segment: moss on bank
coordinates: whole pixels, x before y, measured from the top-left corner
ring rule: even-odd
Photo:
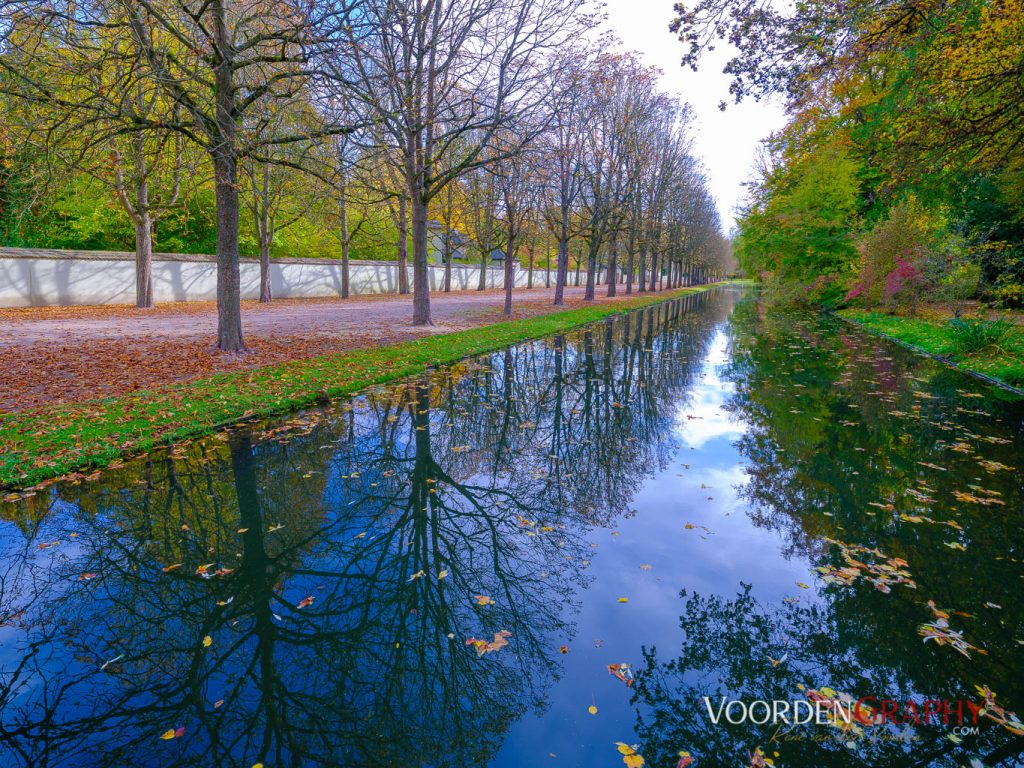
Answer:
[[[1020,391],[1024,386],[1024,328],[1016,326],[1001,346],[967,354],[957,353],[952,333],[944,320],[901,317],[882,313],[851,309],[839,311],[840,316],[856,323],[873,332],[899,341],[916,349],[937,357],[942,361],[971,373],[978,374]]]
[[[161,444],[204,435],[238,421],[281,414],[307,406],[322,398],[349,395],[369,386],[421,372],[429,366],[441,364],[581,326],[589,322],[713,287],[700,286],[564,311],[523,320],[496,323],[473,329],[426,337],[394,345],[328,355],[248,370],[231,372],[114,397],[45,407],[11,414],[0,419],[0,479],[1,489],[22,488],[78,470],[104,466],[126,455],[142,452]]]

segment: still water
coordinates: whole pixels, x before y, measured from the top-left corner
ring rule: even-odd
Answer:
[[[1024,766],[1024,655],[1023,410],[999,391],[830,319],[772,314],[740,289],[720,289],[445,368],[283,421],[261,424],[152,454],[0,507],[0,766],[147,766],[580,766],[705,766]],[[714,723],[703,696],[716,708],[726,700],[839,704],[870,696],[867,724]],[[967,729],[922,711],[968,700]]]

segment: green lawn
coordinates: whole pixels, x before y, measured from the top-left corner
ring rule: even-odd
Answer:
[[[334,354],[249,370],[233,372],[114,397],[46,407],[0,417],[0,489],[24,488],[73,471],[103,466],[119,458],[163,444],[205,434],[240,420],[283,413],[307,406],[324,397],[348,395],[366,387],[423,371],[427,366],[452,362],[467,356],[489,352],[517,342],[560,332],[612,315],[709,288],[702,286],[569,310],[524,320],[497,323],[469,330],[427,337],[391,346]]]
[[[956,351],[952,335],[944,319],[910,318],[869,311],[849,309],[840,311],[841,316],[854,321],[871,331],[893,338],[932,354],[945,357],[966,370],[984,374],[1016,388],[1024,388],[1024,327],[1018,325],[1001,347],[987,349],[969,354],[961,354]]]

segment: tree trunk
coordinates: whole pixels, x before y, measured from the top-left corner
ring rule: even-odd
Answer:
[[[533,246],[531,246],[528,252],[528,264],[527,289],[532,289],[534,281],[534,263],[535,255]]]
[[[546,259],[545,280],[545,287],[550,290],[551,284],[551,273],[550,246],[545,244]]]
[[[409,294],[408,271],[408,238],[409,240],[407,205],[404,194],[399,200],[397,256],[398,282],[398,289],[400,294]]]
[[[239,199],[237,179],[237,164],[233,149],[222,145],[214,150],[216,216],[217,296],[218,318],[218,349],[229,352],[246,351],[242,333],[240,305],[240,273],[238,243]]]
[[[557,260],[556,284],[555,291],[554,304],[559,306],[564,305],[564,291],[567,279],[568,269],[567,215],[563,210],[563,219],[561,231],[559,237]]]
[[[260,240],[260,290],[259,301],[262,303],[269,303],[272,298],[270,267],[270,243],[267,237],[261,235]]]
[[[152,277],[152,226],[147,201],[145,207],[139,207],[135,218],[136,240],[136,307],[141,308],[152,308],[154,304]],[[141,204],[144,193],[141,187],[138,196]]]
[[[341,298],[345,299],[350,297],[350,281],[349,258],[350,240],[349,235],[347,213],[347,189],[345,177],[341,176],[339,187],[339,203],[341,246]]]
[[[257,204],[258,217],[256,222],[259,245],[260,279],[260,287],[259,302],[268,304],[272,298],[270,272],[270,252],[273,236],[273,228],[270,215],[271,203],[270,180],[270,165],[264,162],[262,184]]]
[[[651,253],[651,270],[649,282],[649,291],[652,292],[656,291],[658,272],[658,255],[656,251]]]
[[[480,274],[478,284],[477,290],[482,291],[486,289],[487,276],[489,257],[489,253],[486,248],[482,248],[483,252],[481,258]]]
[[[243,338],[240,305],[239,226],[239,193],[236,145],[237,126],[234,105],[235,89],[231,42],[228,27],[227,9],[223,2],[214,2],[213,38],[220,57],[215,70],[216,116],[216,141],[211,149],[215,179],[218,333],[217,347],[222,351],[237,352],[247,351]]]
[[[597,245],[592,239],[588,249],[587,272],[584,301],[593,301],[595,298],[595,287],[597,276]]]
[[[613,232],[609,244],[608,276],[607,285],[607,297],[615,297],[617,293],[617,284],[618,280],[617,267],[617,242],[616,233]]]
[[[647,260],[646,245],[642,239],[639,249],[639,260],[637,274],[637,278],[638,292],[643,293],[647,292]]]
[[[451,292],[452,262],[451,235],[450,225],[445,224],[444,246],[444,258],[445,262],[444,271],[444,292]],[[449,219],[451,204],[450,200],[451,194],[449,191]]]
[[[413,325],[432,325],[430,313],[430,293],[428,266],[427,235],[427,205],[417,193],[412,200],[413,269],[413,286],[414,290],[413,309]]]
[[[509,316],[512,314],[512,298],[515,276],[515,267],[514,262],[515,248],[514,237],[510,237],[507,244],[505,256],[504,273],[504,289],[505,293],[504,306],[504,315]]]

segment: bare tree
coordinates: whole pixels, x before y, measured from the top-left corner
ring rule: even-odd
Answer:
[[[541,140],[545,156],[549,159],[546,165],[547,191],[551,204],[545,206],[547,222],[558,242],[554,305],[563,305],[568,272],[569,244],[572,234],[572,218],[582,187],[582,171],[581,166],[584,141],[584,127],[588,117],[585,106],[587,89],[586,74],[589,63],[587,52],[576,48],[567,48],[549,57],[548,68],[550,83],[549,109],[551,113],[550,123]]]
[[[484,152],[495,133],[514,117],[522,117],[539,109],[544,99],[541,65],[543,54],[594,23],[594,17],[585,14],[582,0],[412,0],[408,3],[396,3],[391,0],[339,0],[346,11],[346,30],[355,59],[345,74],[346,80],[352,83],[402,159],[412,218],[414,293],[413,324],[430,324],[427,237],[428,206],[445,186],[469,170],[487,162]]]

